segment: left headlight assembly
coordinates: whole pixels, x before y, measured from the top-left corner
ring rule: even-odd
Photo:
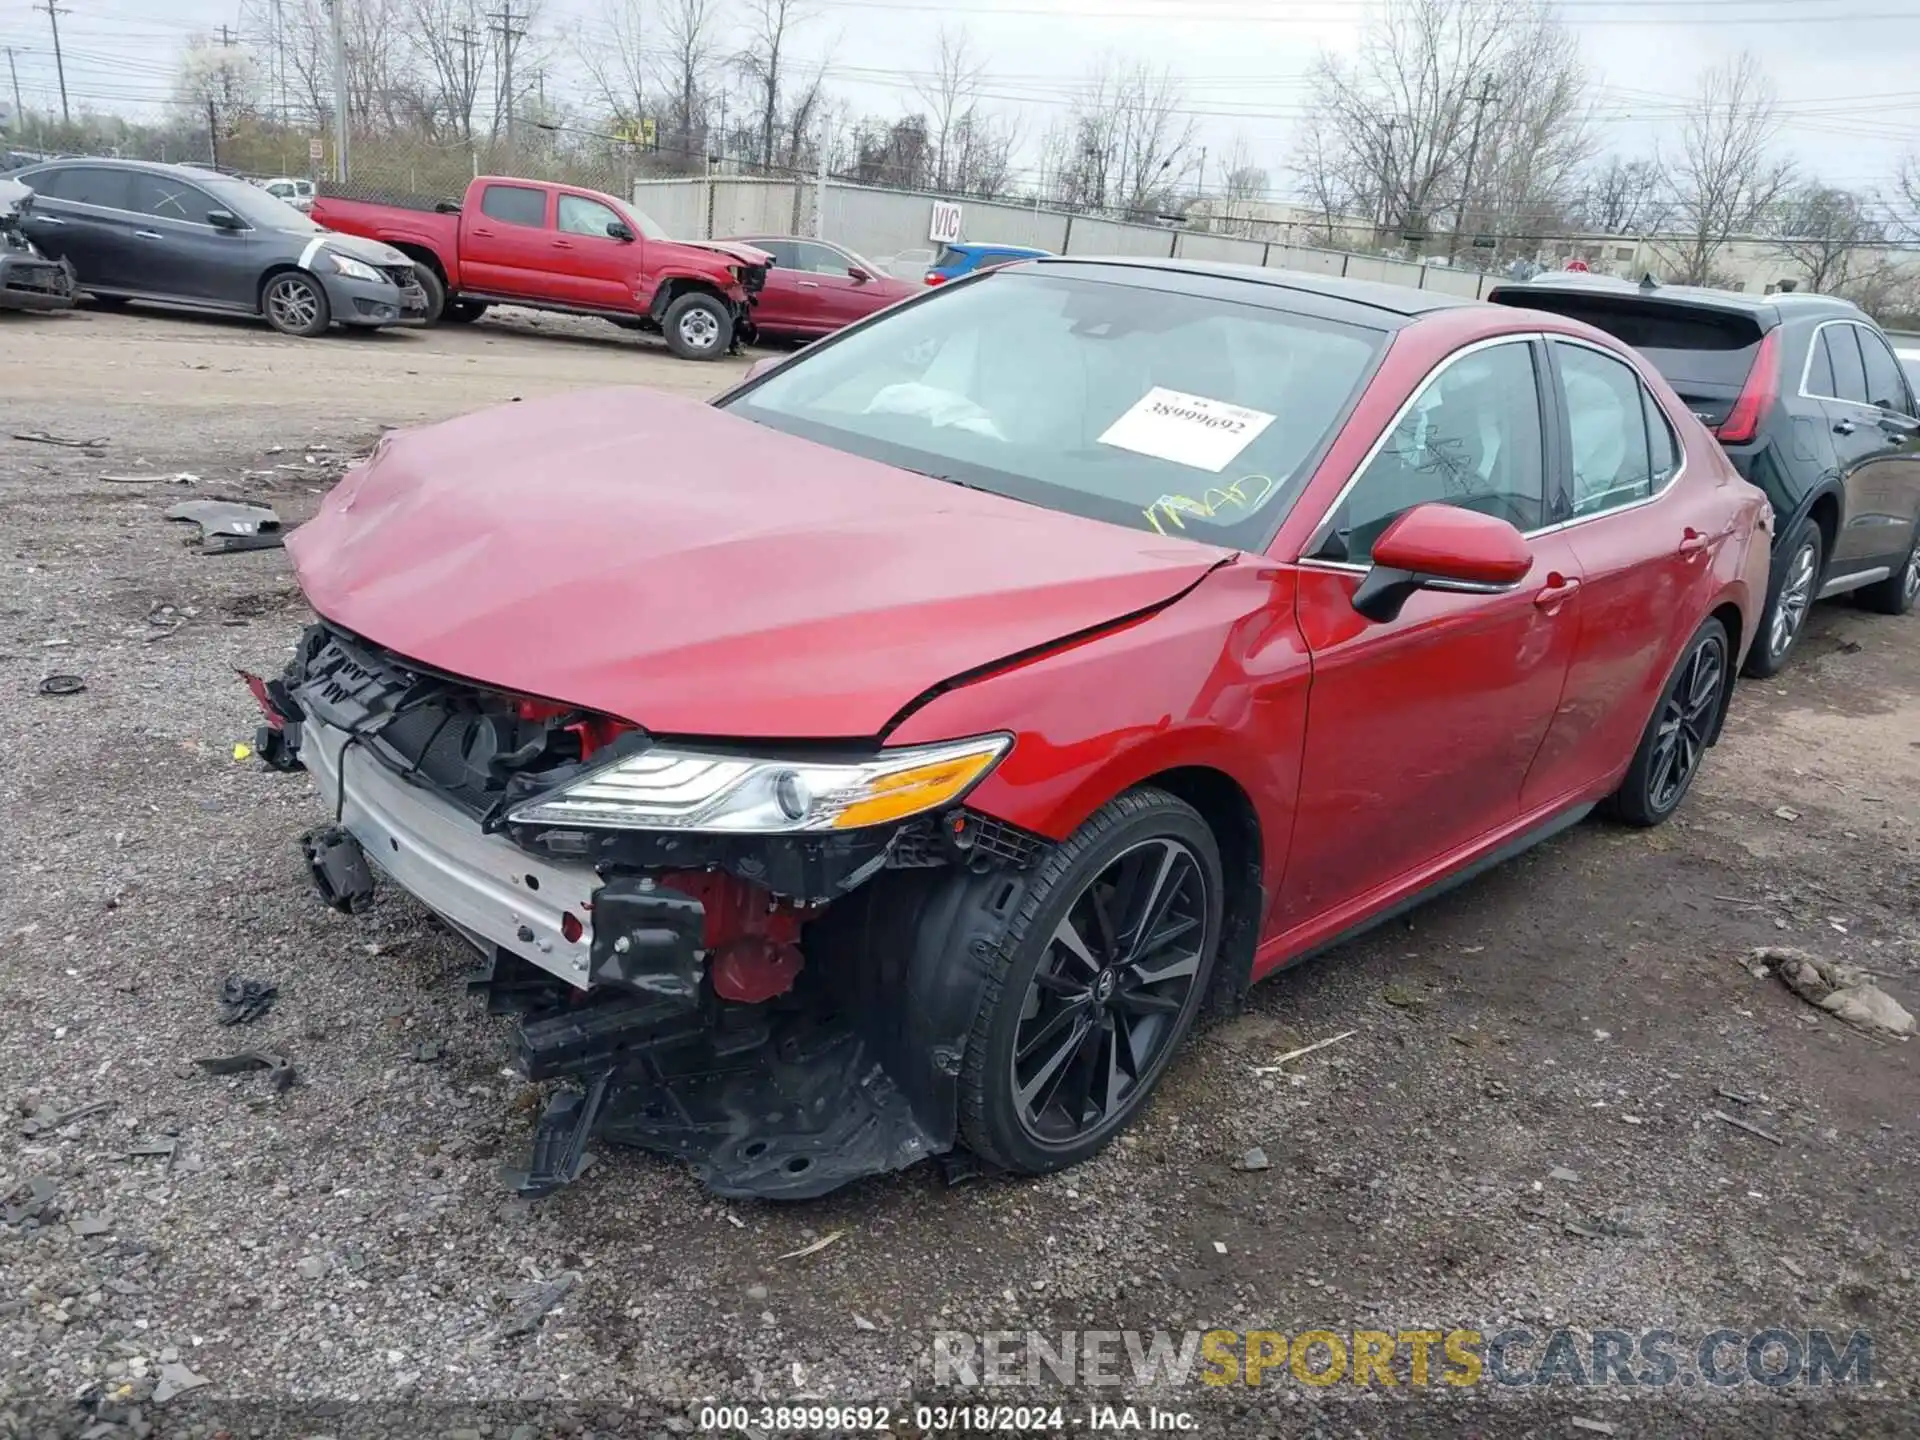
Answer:
[[[359,260],[336,251],[328,250],[326,254],[337,274],[360,281],[378,282],[386,278],[374,267]]]
[[[866,760],[846,762],[776,761],[659,746],[600,768],[557,791],[520,806],[506,816],[510,823],[633,829],[761,834],[843,831],[892,822],[957,803],[990,772],[1013,744],[1010,735],[990,735],[960,741],[882,751]]]

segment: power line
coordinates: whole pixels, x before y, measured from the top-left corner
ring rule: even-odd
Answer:
[[[502,97],[504,109],[504,135],[509,148],[513,148],[515,137],[513,62],[519,43],[528,32],[527,20],[531,17],[524,13],[516,17],[511,0],[503,0],[502,9],[487,16],[490,31],[499,38]],[[524,23],[515,25],[516,19]]]

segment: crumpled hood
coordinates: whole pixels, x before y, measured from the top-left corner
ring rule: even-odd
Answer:
[[[345,478],[287,544],[307,598],[324,618],[418,663],[492,686],[601,711],[666,735],[790,738],[868,738],[929,688],[983,666],[1163,603],[1191,586],[1232,552],[1054,512],[922,477],[786,435],[699,403],[635,389],[576,393],[497,408],[388,438],[367,465]]]
[[[689,240],[677,239],[670,243],[688,248],[704,250],[717,253],[751,267],[766,267],[772,264],[773,257],[770,253],[742,242],[719,240]]]
[[[415,263],[409,256],[385,243],[335,231],[327,231],[320,237],[326,248],[378,267],[411,266]]]

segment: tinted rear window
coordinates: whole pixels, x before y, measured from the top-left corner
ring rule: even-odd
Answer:
[[[512,186],[496,185],[487,187],[483,194],[481,210],[489,217],[504,223],[537,228],[545,226],[546,208],[546,191]]]
[[[1579,294],[1505,290],[1494,297],[1502,303],[1543,310],[1590,324],[1640,351],[1682,395],[1737,394],[1751,368],[1763,332],[1756,318],[1687,307],[1664,307],[1657,302]]]

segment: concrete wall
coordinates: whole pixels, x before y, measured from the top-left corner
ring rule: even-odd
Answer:
[[[1032,246],[1061,254],[1194,259],[1338,275],[1475,297],[1495,281],[1476,272],[1388,260],[1372,256],[1059,213],[1025,206],[964,200],[962,239]],[[689,238],[814,233],[815,188],[812,184],[756,179],[638,180],[633,202],[673,234]],[[826,188],[824,236],[881,263],[900,251],[935,248],[928,238],[934,200],[929,196],[831,183]]]

